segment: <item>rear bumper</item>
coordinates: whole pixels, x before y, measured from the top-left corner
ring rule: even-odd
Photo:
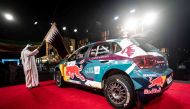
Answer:
[[[162,93],[165,91],[172,85],[173,81],[171,83],[167,85],[162,89]]]
[[[172,73],[168,75],[167,74],[165,81],[163,85],[160,84],[160,86],[158,85],[152,85],[150,82],[150,85],[146,87],[142,88],[138,90],[136,90],[136,91],[137,96],[141,97],[139,98],[144,100],[145,98],[147,100],[148,98],[148,100],[160,95],[162,95],[162,93],[164,93],[172,84],[173,80],[169,80],[169,78],[172,78]],[[157,78],[159,78],[158,76]],[[149,87],[150,86],[152,87]]]

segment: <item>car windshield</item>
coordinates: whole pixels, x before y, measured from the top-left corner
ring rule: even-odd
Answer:
[[[140,47],[147,52],[159,52],[159,49],[154,46],[151,44],[146,40],[142,38],[138,38],[136,37],[134,38],[135,37],[129,39],[138,46]]]

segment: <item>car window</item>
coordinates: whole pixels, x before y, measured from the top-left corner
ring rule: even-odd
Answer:
[[[80,59],[85,58],[87,51],[89,47],[84,47],[80,49],[72,54],[68,59],[68,61],[73,61],[77,59]]]
[[[117,52],[121,51],[121,48],[118,43],[113,42],[113,46],[112,44],[113,48],[113,53],[117,53]]]
[[[106,43],[102,44],[93,46],[91,50],[90,51],[90,57],[101,56],[101,55],[105,55],[110,53],[110,44],[109,43]]]
[[[74,61],[76,58],[77,54],[75,53],[71,55],[68,59],[68,61]]]
[[[79,50],[77,55],[76,58],[76,59],[80,59],[84,58],[87,52],[88,48],[89,47],[85,47]]]
[[[159,52],[159,49],[150,44],[148,41],[142,38],[131,38],[130,40],[135,44],[140,47],[147,52]]]

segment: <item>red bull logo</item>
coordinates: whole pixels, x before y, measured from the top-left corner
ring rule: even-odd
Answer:
[[[148,81],[151,83],[148,87],[150,88],[154,86],[163,87],[164,84],[166,79],[166,76],[162,76],[158,77],[152,80],[152,78]]]
[[[160,93],[161,92],[161,88],[159,86],[158,90],[157,88],[147,89],[144,90],[144,94],[151,94]]]
[[[70,66],[66,67],[66,76],[71,77],[69,78],[74,79],[74,77],[78,78],[83,81],[85,81],[85,80],[84,76],[80,74],[80,71],[83,70],[76,65],[72,66]]]

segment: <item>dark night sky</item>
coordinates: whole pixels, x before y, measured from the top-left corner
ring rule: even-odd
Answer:
[[[65,1],[61,0],[42,0],[27,0],[23,1],[13,0],[0,0],[0,13],[4,12],[8,12],[12,13],[15,17],[15,22],[8,22],[0,15],[0,39],[18,41],[41,41],[51,26],[50,23],[55,20],[60,31],[63,32],[61,29],[63,26],[67,26],[72,35],[71,29],[75,28],[79,28],[79,33],[74,37],[79,37],[86,36],[85,30],[88,29],[90,34],[96,33],[100,30],[105,27],[114,26],[113,17],[118,14],[122,20],[129,12],[129,10],[135,8],[136,10],[136,15],[140,15],[145,12],[150,10],[154,10],[159,12],[159,18],[156,26],[155,24],[153,28],[157,37],[163,46],[172,47],[183,47],[190,48],[190,42],[189,44],[190,36],[190,0],[96,0],[92,1],[92,0],[85,1],[79,0],[73,1],[69,0]],[[104,26],[100,28],[97,24],[96,21],[100,22]],[[37,25],[32,24],[36,21],[38,21]]]

